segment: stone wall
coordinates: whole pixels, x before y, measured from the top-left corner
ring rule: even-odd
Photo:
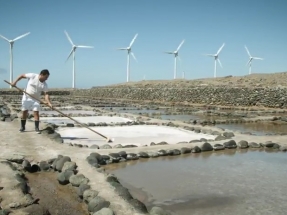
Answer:
[[[133,87],[108,87],[110,88],[101,87],[99,88],[94,88],[87,90],[77,90],[72,92],[72,95],[77,96],[91,96],[99,98],[108,98],[132,100],[136,101],[151,100],[159,102],[185,102],[201,104],[236,106],[262,106],[274,108],[283,108],[287,106],[287,89],[265,88],[243,88],[209,87],[169,88],[149,88],[143,87],[139,88]]]
[[[116,87],[98,87],[89,89],[75,90],[52,90],[50,95],[67,95],[81,97],[93,97],[107,99],[111,98],[114,99],[133,100],[134,102],[146,100],[160,102],[186,102],[190,103],[214,105],[233,106],[261,106],[273,108],[283,108],[287,107],[287,89],[281,88],[258,88],[228,87],[212,87],[208,86],[194,87],[169,87],[165,86],[159,87],[140,87],[118,86]],[[1,90],[0,95],[20,95],[21,93],[15,90]]]

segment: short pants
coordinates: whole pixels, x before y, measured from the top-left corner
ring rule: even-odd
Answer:
[[[26,110],[31,111],[40,111],[41,107],[39,102],[28,97],[24,96],[23,95],[22,101],[22,105],[21,110],[24,111]]]

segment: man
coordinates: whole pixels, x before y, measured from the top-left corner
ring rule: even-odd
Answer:
[[[16,86],[17,82],[21,80],[22,79],[26,79],[27,77],[28,81],[27,86],[25,91],[29,94],[34,97],[35,98],[33,98],[28,95],[24,93],[22,99],[22,106],[21,108],[22,112],[21,125],[20,132],[24,132],[25,130],[26,121],[28,113],[28,111],[33,111],[34,113],[35,127],[35,131],[40,134],[39,125],[39,113],[41,106],[39,100],[40,102],[41,93],[44,92],[45,98],[45,102],[52,108],[48,92],[48,86],[46,82],[50,74],[48,70],[46,69],[45,69],[40,72],[40,74],[29,73],[20,75],[13,83],[11,83],[12,86]],[[33,99],[36,98],[37,100]]]

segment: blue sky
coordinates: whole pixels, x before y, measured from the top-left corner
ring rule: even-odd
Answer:
[[[287,0],[281,0],[179,0],[175,1],[167,0],[112,0],[62,0],[38,1],[0,0],[0,34],[11,39],[27,32],[32,33],[14,43],[14,78],[23,73],[33,72],[38,73],[45,68],[49,69],[51,73],[48,83],[50,87],[72,87],[72,58],[65,62],[71,48],[63,30],[67,31],[75,44],[94,46],[94,49],[76,49],[76,87],[81,88],[87,88],[125,82],[126,76],[127,52],[115,49],[127,46],[137,32],[138,36],[132,48],[138,62],[131,59],[131,81],[141,81],[145,75],[146,80],[173,80],[173,70],[174,60],[173,56],[162,52],[175,50],[181,41],[185,38],[185,42],[179,52],[182,63],[178,63],[178,77],[181,77],[184,70],[186,79],[213,77],[214,59],[203,55],[216,53],[220,46],[225,42],[225,46],[219,56],[223,68],[218,67],[217,73],[218,77],[228,75],[239,76],[248,75],[248,68],[246,64],[249,58],[243,46],[246,45],[253,56],[262,57],[264,61],[254,60],[252,66],[252,72],[257,73],[270,73],[287,71],[287,25]],[[0,38],[0,79],[9,81],[9,43]],[[0,88],[6,88],[7,84],[0,80]],[[25,86],[26,81],[21,81],[18,86]]]

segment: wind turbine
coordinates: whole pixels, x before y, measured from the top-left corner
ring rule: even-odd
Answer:
[[[66,31],[64,31],[68,39],[72,46],[72,48],[66,60],[67,61],[73,53],[73,77],[72,88],[75,88],[75,52],[77,48],[95,48],[92,46],[87,46],[79,45],[75,45],[72,41],[69,35]]]
[[[118,48],[118,50],[127,50],[127,82],[129,82],[130,78],[130,54],[131,54],[133,58],[137,61],[137,60],[134,54],[131,49],[132,46],[136,39],[138,35],[139,34],[136,34],[130,43],[128,47],[124,48]]]
[[[181,42],[176,50],[172,52],[173,51],[168,52],[164,52],[168,54],[173,54],[174,56],[174,79],[176,79],[177,73],[177,62],[178,52],[181,47],[183,44],[185,40],[181,40],[183,41]]]
[[[10,44],[10,83],[12,83],[13,79],[13,46],[15,41],[20,39],[28,35],[29,34],[31,33],[30,32],[26,33],[15,38],[16,39],[10,40],[5,37],[1,35],[0,36],[1,37],[5,40]],[[11,88],[12,88],[11,84],[10,87]]]
[[[223,44],[218,50],[216,54],[207,54],[207,56],[215,57],[214,58],[215,62],[214,69],[214,78],[216,78],[217,66],[217,60],[222,68],[222,65],[219,59],[219,54],[225,45],[225,43],[223,43]]]
[[[252,57],[247,47],[245,45],[245,48],[249,56],[249,60],[246,65],[246,67],[249,63],[249,74],[251,74],[251,68],[252,60],[254,59],[259,60],[263,60],[263,58],[256,57]]]

